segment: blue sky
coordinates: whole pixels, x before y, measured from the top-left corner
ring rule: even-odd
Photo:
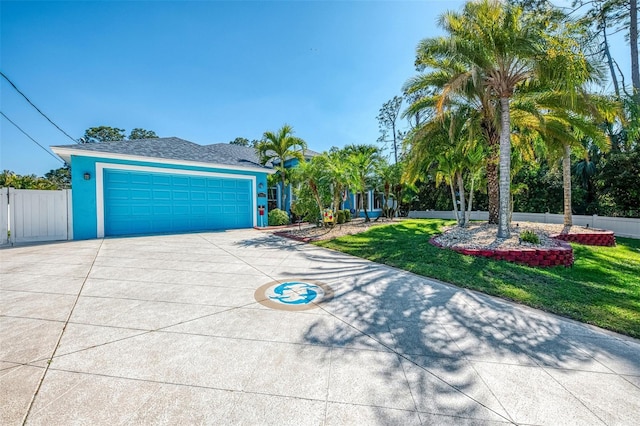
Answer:
[[[374,143],[379,135],[376,117],[383,102],[400,93],[403,83],[415,73],[413,65],[415,48],[420,39],[440,35],[436,18],[448,9],[460,9],[462,1],[380,2],[221,2],[213,1],[185,2],[0,2],[0,69],[44,112],[75,139],[81,137],[87,128],[102,125],[131,129],[137,127],[153,130],[160,136],[175,136],[202,144],[227,142],[239,136],[257,140],[265,130],[275,130],[287,122],[316,152],[351,143]],[[0,117],[0,170],[9,169],[21,174],[43,174],[61,164]],[[72,143],[25,102],[3,79],[0,88],[1,110],[43,146]],[[628,48],[621,44],[621,67]]]

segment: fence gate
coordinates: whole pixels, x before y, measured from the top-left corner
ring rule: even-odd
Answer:
[[[8,188],[0,188],[0,245],[8,243],[8,233],[9,209],[9,195]]]
[[[0,204],[0,208],[7,213],[0,214],[0,232],[5,238],[0,241],[14,243],[66,240],[72,239],[71,190],[52,191],[48,190],[18,190],[11,188],[2,188],[2,199],[7,200],[8,193],[8,209],[4,201]],[[7,223],[9,233],[8,242],[6,237]],[[3,214],[8,215],[8,219]]]

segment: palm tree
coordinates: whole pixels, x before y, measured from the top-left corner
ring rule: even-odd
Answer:
[[[348,154],[345,150],[341,150],[334,147],[327,153],[323,154],[323,158],[324,172],[332,193],[332,203],[333,207],[336,211],[340,209],[340,205],[342,201],[343,195],[348,189],[349,181],[349,173]]]
[[[257,144],[256,149],[262,164],[273,163],[281,179],[281,208],[286,209],[286,199],[287,171],[285,165],[286,160],[297,159],[301,163],[305,161],[303,153],[307,147],[306,142],[302,139],[294,136],[293,128],[289,124],[284,124],[278,131],[274,132],[268,131],[264,133],[263,140]]]
[[[318,212],[322,213],[324,206],[321,193],[323,189],[324,179],[325,181],[324,155],[313,157],[309,162],[304,161],[300,162],[295,168],[291,170],[290,179],[291,181],[302,185],[306,185],[310,190],[314,200],[317,205]]]
[[[499,217],[499,178],[498,171],[499,157],[498,152],[500,138],[497,105],[491,94],[486,88],[480,74],[476,73],[465,63],[449,56],[449,40],[444,38],[422,40],[418,45],[416,63],[421,68],[427,68],[431,70],[405,82],[404,91],[414,100],[404,113],[403,117],[422,116],[441,116],[449,106],[463,104],[478,111],[471,117],[477,121],[478,133],[487,147],[485,165],[487,182],[489,223],[497,225]],[[432,96],[417,96],[425,93],[432,93]]]
[[[564,212],[564,226],[572,226],[571,161],[572,149],[576,149],[583,155],[588,155],[583,143],[585,139],[602,150],[608,150],[610,143],[600,123],[607,121],[611,122],[621,114],[620,105],[603,96],[591,95],[584,91],[578,93],[577,102],[573,100],[571,95],[557,91],[541,91],[521,95],[516,101],[519,105],[516,114],[521,116],[520,121],[527,120],[530,128],[538,134],[543,139],[552,158],[562,157]],[[534,108],[527,113],[522,104],[533,104]]]
[[[468,224],[471,205],[466,210],[465,177],[471,178],[471,187],[468,200],[472,201],[473,187],[482,167],[481,163],[485,153],[483,147],[479,145],[476,136],[478,129],[474,127],[477,123],[474,119],[473,111],[468,105],[464,104],[449,107],[442,113],[433,117],[410,135],[409,140],[412,148],[408,151],[408,163],[404,178],[410,182],[415,182],[425,170],[430,170],[434,165],[436,173],[435,178],[436,186],[445,181],[450,187],[454,212],[459,226],[464,227]],[[458,211],[458,201],[460,205],[460,215]]]
[[[499,162],[499,204],[498,237],[507,239],[510,235],[510,186],[511,132],[510,101],[516,91],[523,83],[536,80],[553,82],[555,86],[561,86],[571,93],[586,79],[582,77],[588,72],[588,64],[574,39],[565,31],[564,18],[556,9],[545,15],[524,14],[521,8],[495,0],[483,0],[475,2],[468,2],[461,13],[447,12],[440,19],[440,25],[449,36],[431,40],[430,53],[444,60],[449,60],[464,64],[469,71],[467,79],[477,79],[491,98],[499,102],[500,123]],[[461,82],[450,82],[451,88],[462,87]]]
[[[347,159],[349,166],[349,185],[355,192],[360,194],[363,205],[365,217],[365,223],[370,221],[367,210],[365,199],[374,173],[381,158],[379,148],[371,145],[350,145],[344,148],[348,156]],[[357,211],[360,206],[356,206]]]

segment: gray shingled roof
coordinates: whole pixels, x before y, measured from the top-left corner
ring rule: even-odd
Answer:
[[[191,161],[242,167],[254,167],[272,169],[269,165],[265,166],[261,165],[254,148],[221,143],[204,146],[175,137],[144,139],[122,141],[56,146],[51,148],[64,148],[82,151],[107,153],[156,158]]]

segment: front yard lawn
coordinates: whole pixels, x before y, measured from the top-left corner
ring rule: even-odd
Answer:
[[[496,261],[485,258],[461,255],[450,250],[440,249],[429,244],[429,239],[434,235],[441,233],[441,228],[454,222],[434,219],[406,220],[396,224],[374,227],[362,233],[314,243],[320,246],[333,249],[429,277],[511,300],[631,336],[640,338],[640,239],[617,238],[617,247],[598,247],[573,244],[575,262],[573,267],[533,268],[503,261]]]

